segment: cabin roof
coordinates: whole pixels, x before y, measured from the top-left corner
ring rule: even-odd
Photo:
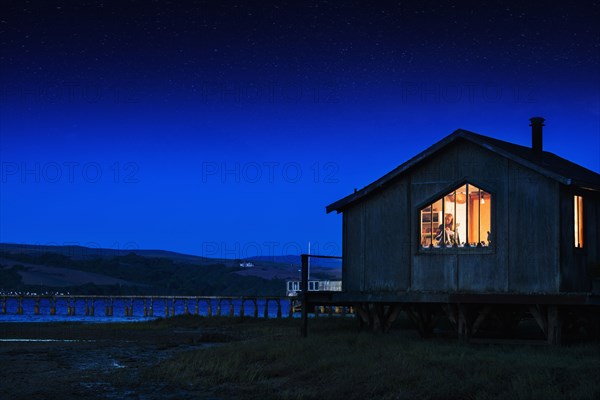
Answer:
[[[442,149],[458,140],[466,140],[489,150],[497,154],[536,171],[543,175],[556,180],[562,184],[575,187],[600,191],[600,174],[546,151],[536,151],[529,147],[518,145],[479,134],[462,129],[458,129],[454,132],[367,186],[325,207],[328,214],[333,211],[341,212],[344,208],[370,194],[383,188],[392,181],[408,172],[412,168],[421,163]]]

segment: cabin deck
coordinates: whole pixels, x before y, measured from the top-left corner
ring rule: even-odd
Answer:
[[[526,305],[533,304],[556,305],[593,305],[600,306],[600,294],[590,293],[562,293],[554,294],[534,293],[530,294],[516,293],[468,293],[446,292],[381,292],[375,293],[332,291],[310,292],[308,302],[326,305],[350,305],[363,302],[376,303],[422,303],[445,304],[453,303],[460,304],[522,304]]]
[[[559,344],[563,342],[563,336],[579,335],[583,330],[588,337],[600,340],[600,294],[596,286],[589,292],[543,293],[491,293],[404,291],[392,292],[363,292],[341,291],[308,291],[308,275],[307,271],[308,255],[302,255],[302,335],[306,336],[308,332],[308,313],[319,306],[336,307],[352,307],[361,325],[377,331],[385,331],[389,329],[400,313],[405,313],[423,337],[429,337],[441,318],[446,318],[455,329],[460,340],[469,341],[479,333],[490,329],[502,332],[508,337],[523,320],[535,321],[545,342],[549,344]],[[309,257],[321,257],[313,255]]]

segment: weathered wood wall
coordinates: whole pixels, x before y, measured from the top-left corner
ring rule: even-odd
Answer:
[[[561,290],[589,287],[589,279],[582,274],[591,259],[598,260],[598,249],[588,249],[599,241],[600,213],[597,202],[586,201],[587,246],[588,250],[586,259],[582,261],[572,254],[573,210],[568,208],[567,200],[558,182],[486,149],[466,141],[457,141],[410,170],[408,174],[345,209],[343,219],[343,288],[347,292],[440,291],[517,293],[555,293]],[[474,184],[492,194],[492,245],[488,248],[460,249],[419,249],[419,209],[464,181]]]
[[[560,290],[566,292],[588,292],[591,288],[590,274],[592,269],[600,263],[600,202],[597,194],[590,191],[573,191],[570,187],[561,186],[560,197],[560,233],[561,237],[560,254]],[[583,249],[574,248],[574,203],[573,198],[575,194],[584,196],[583,220],[584,224],[584,244]]]

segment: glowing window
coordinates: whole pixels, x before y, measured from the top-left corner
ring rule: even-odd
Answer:
[[[420,210],[420,244],[422,248],[459,247],[482,247],[491,245],[491,217],[492,195],[471,184],[465,184],[448,193]]]
[[[574,246],[577,248],[583,248],[584,242],[584,234],[583,229],[584,225],[583,218],[583,198],[580,196],[574,196]]]

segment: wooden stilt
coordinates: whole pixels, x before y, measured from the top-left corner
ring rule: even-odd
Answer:
[[[269,299],[266,299],[265,301],[265,305],[263,318],[266,319],[268,319],[268,309]]]
[[[281,319],[282,317],[281,301],[280,299],[276,299],[277,305],[277,319]]]
[[[401,304],[395,304],[390,306],[389,307],[388,312],[385,318],[385,320],[383,328],[384,332],[387,332],[402,310],[402,308]],[[345,316],[345,312],[341,315]],[[343,307],[343,310],[345,310],[345,307]]]
[[[39,315],[40,313],[40,299],[39,297],[35,299],[34,310],[34,315]]]
[[[56,315],[56,300],[55,298],[51,298],[50,301],[50,315]]]
[[[483,323],[486,317],[490,314],[491,310],[491,306],[485,306],[479,313],[479,314],[472,326],[471,332],[471,336],[476,334]]]
[[[245,313],[244,306],[244,298],[243,300],[242,298],[240,307],[239,312],[239,314],[240,318],[244,319],[244,311]]]
[[[548,328],[548,332],[547,339],[549,344],[554,345],[561,345],[562,341],[563,318],[562,311],[558,306],[549,306],[547,312]]]
[[[308,331],[308,302],[309,298],[308,289],[308,266],[309,256],[306,254],[301,254],[301,285],[300,285],[302,300],[302,308],[301,310],[302,314],[301,337],[307,337]]]
[[[234,317],[234,306],[233,299],[230,299],[230,304],[229,317],[232,318]]]
[[[384,310],[384,306],[379,303],[375,303],[370,305],[370,326],[373,332],[382,332],[382,323]]]
[[[463,304],[459,304],[457,307],[458,313],[458,321],[457,319],[458,327],[458,337],[460,341],[467,342],[470,336],[470,327],[468,317],[468,311],[467,306]]]
[[[369,312],[368,310],[368,306],[357,304],[355,308],[356,315],[359,322],[359,326],[361,327],[366,325],[368,326],[370,322]]]
[[[259,315],[257,300],[255,299],[253,299],[254,311],[254,318],[257,319],[258,317],[258,313]]]
[[[421,337],[428,338],[432,336],[434,328],[437,322],[437,318],[435,318],[432,311],[427,304],[418,304],[414,305],[407,305],[403,307],[404,310],[417,329]]]
[[[544,335],[544,337],[548,337],[548,326],[547,311],[540,305],[532,305],[528,307],[531,314],[534,318],[541,330]]]

